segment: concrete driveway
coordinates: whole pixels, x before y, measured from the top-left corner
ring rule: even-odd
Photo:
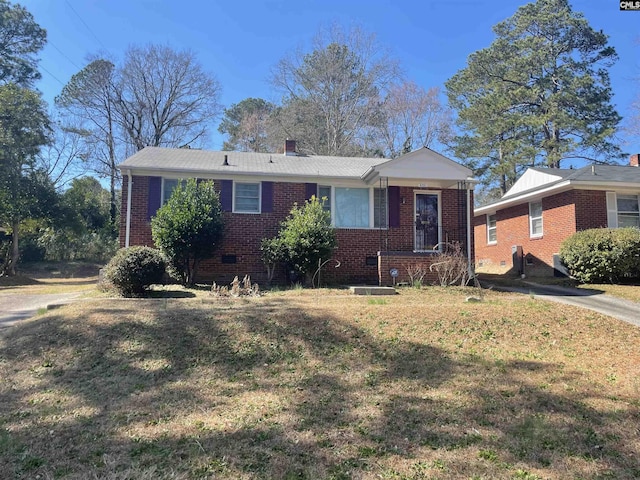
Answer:
[[[0,329],[13,325],[19,321],[32,317],[42,308],[46,308],[50,305],[67,303],[81,296],[85,292],[72,292],[74,293],[54,294],[0,294]]]
[[[640,327],[640,303],[633,302],[601,293],[592,290],[554,286],[544,285],[531,282],[524,282],[527,286],[511,286],[509,287],[497,285],[493,286],[494,290],[516,292],[526,294],[542,299],[576,306],[592,310],[602,314],[607,315]]]

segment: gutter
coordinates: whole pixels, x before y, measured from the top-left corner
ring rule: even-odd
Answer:
[[[484,215],[484,214],[495,211],[501,208],[505,208],[520,203],[524,200],[530,200],[539,197],[548,192],[561,193],[562,191],[570,189],[571,185],[571,181],[566,181],[559,184],[555,184],[549,187],[528,192],[528,193],[500,200],[494,203],[480,207],[475,209],[474,216]]]
[[[126,222],[125,237],[125,247],[130,247],[130,236],[131,214],[131,207],[132,199],[131,201],[132,189],[132,178],[131,171],[130,168],[127,172],[128,179],[127,202]]]
[[[472,259],[471,246],[471,189],[467,185],[467,209],[467,251],[468,267],[468,271],[469,279],[473,277]]]
[[[637,190],[640,185],[636,182],[591,181],[585,180],[567,180],[542,188],[527,191],[509,198],[504,198],[494,203],[480,207],[475,209],[474,216],[482,215],[493,212],[499,209],[505,208],[530,200],[546,196],[546,194],[557,194],[572,189],[585,190],[583,189],[603,191],[618,191],[622,189]]]

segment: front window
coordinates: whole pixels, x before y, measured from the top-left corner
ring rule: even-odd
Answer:
[[[164,205],[169,199],[174,190],[177,186],[180,180],[176,179],[167,179],[163,179],[162,203]]]
[[[335,226],[343,228],[369,228],[369,188],[345,188],[335,187]]]
[[[635,195],[617,195],[617,207],[618,227],[640,227],[639,197]]]
[[[260,183],[234,183],[234,212],[241,213],[260,213]]]
[[[531,237],[539,237],[543,235],[542,202],[534,202],[529,204],[529,212],[530,234]]]
[[[318,198],[321,203],[322,201],[323,209],[330,212],[331,212],[331,186],[322,186],[322,185],[318,187]]]
[[[491,215],[487,215],[487,243],[492,244],[497,243],[497,231],[496,214]]]
[[[388,228],[388,209],[387,188],[374,188],[373,195],[374,193],[374,228]]]

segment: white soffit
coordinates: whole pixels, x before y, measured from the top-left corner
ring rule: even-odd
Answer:
[[[446,180],[455,180],[460,181],[469,180],[473,174],[471,170],[442,155],[427,148],[423,148],[404,155],[374,167],[379,176],[400,179],[423,179]]]

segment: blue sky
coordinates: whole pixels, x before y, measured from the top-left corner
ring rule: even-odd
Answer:
[[[221,100],[225,107],[249,97],[259,97],[276,101],[268,82],[270,69],[286,54],[297,48],[308,48],[318,30],[336,23],[345,27],[356,26],[375,36],[399,60],[407,77],[425,88],[437,86],[442,89],[446,80],[466,65],[467,56],[477,50],[488,46],[494,38],[491,26],[511,16],[524,1],[498,0],[263,0],[19,0],[48,32],[48,44],[40,54],[43,79],[36,85],[50,104],[71,76],[86,64],[86,55],[105,51],[118,60],[129,45],[152,43],[167,44],[176,49],[188,48],[194,51],[205,68],[216,75],[223,88]],[[631,103],[640,90],[640,12],[620,12],[618,0],[572,0],[573,9],[583,13],[594,29],[603,30],[621,58],[610,71],[615,103],[620,114],[627,117]],[[640,138],[622,134],[623,150],[632,153],[640,151]],[[223,139],[216,131],[207,148],[220,150]]]

